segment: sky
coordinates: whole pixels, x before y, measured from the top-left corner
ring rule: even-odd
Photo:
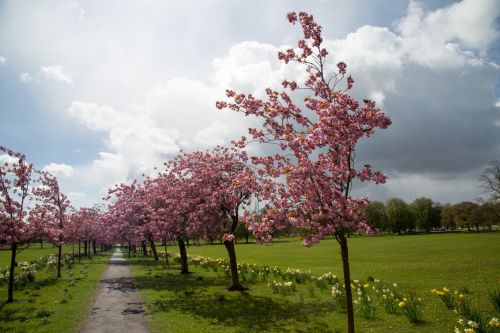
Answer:
[[[500,7],[497,0],[423,1],[312,0],[308,1],[220,0],[201,1],[61,0],[0,1],[0,145],[22,152],[37,167],[58,176],[62,188],[76,207],[98,203],[111,185],[136,178],[183,151],[204,150],[218,144],[224,145],[246,133],[254,121],[236,113],[215,109],[215,102],[225,98],[225,88],[262,96],[266,87],[278,88],[283,79],[297,79],[301,76],[300,67],[283,65],[277,58],[277,51],[296,45],[301,30],[284,19],[290,10],[309,12],[323,28],[324,43],[331,56],[329,65],[344,61],[355,81],[354,98],[372,98],[393,121],[391,127],[359,142],[356,156],[358,164],[368,163],[388,174],[388,183],[381,185],[357,184],[353,194],[383,201],[395,196],[410,202],[423,195],[441,203],[474,200],[482,195],[479,177],[490,161],[500,159]]]

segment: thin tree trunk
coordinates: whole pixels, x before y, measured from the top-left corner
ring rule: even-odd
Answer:
[[[142,253],[144,257],[148,256],[148,253],[146,243],[143,239],[141,242],[142,252],[144,253]]]
[[[165,255],[167,267],[169,264],[168,256],[167,247],[167,240],[166,239],[164,243]]]
[[[93,254],[96,255],[97,255],[96,245],[96,241],[94,239],[92,242]]]
[[[131,244],[132,243],[128,242],[128,258],[131,258]]]
[[[153,255],[155,261],[158,261],[159,259],[155,244],[153,239],[150,238],[149,241],[151,249],[151,251]]]
[[[88,250],[87,242],[88,241],[84,240],[84,256],[88,257],[86,256],[88,256],[87,250]]]
[[[80,263],[81,257],[81,242],[79,239],[78,244],[78,259]]]
[[[40,240],[40,247],[42,250],[43,246],[43,240]]]
[[[74,258],[75,252],[75,244],[76,243],[72,242],[72,254]]]
[[[349,261],[347,240],[344,234],[340,234],[338,237],[341,249],[341,254],[343,266],[344,280],[346,296],[347,325],[348,333],[355,333],[354,320],[354,313],[352,295],[351,283]]]
[[[188,264],[188,260],[187,256],[186,247],[182,238],[178,238],[177,242],[178,242],[179,249],[181,262],[181,274],[189,274]]]
[[[13,243],[11,247],[11,258],[9,274],[8,296],[7,302],[12,304],[13,300],[13,296],[14,280],[14,272],[15,268],[17,249],[17,243]]]
[[[61,276],[61,270],[62,252],[62,245],[58,245],[58,255],[57,272],[57,278],[60,278]]]
[[[91,241],[87,241],[87,256],[90,260],[91,258]]]
[[[233,241],[229,241],[225,240],[224,244],[227,250],[229,258],[231,273],[232,285],[228,287],[229,292],[230,291],[239,291],[246,290],[248,289],[244,287],[240,284],[239,279],[238,272],[236,255],[235,248],[235,244]]]

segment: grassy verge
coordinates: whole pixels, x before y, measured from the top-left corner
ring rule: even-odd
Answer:
[[[56,270],[55,266],[48,267],[35,273],[35,280],[22,287],[17,288],[14,293],[15,302],[10,304],[3,303],[7,297],[7,285],[0,286],[0,332],[13,332],[17,333],[26,332],[54,333],[59,332],[75,332],[78,326],[85,318],[97,288],[100,277],[106,266],[111,254],[110,252],[91,257],[92,259],[82,258],[80,263],[76,260],[75,265],[70,268],[65,266],[62,271],[62,278],[55,280]],[[25,260],[36,258],[46,255],[47,250],[40,252],[33,248],[24,251]]]
[[[130,262],[137,286],[146,304],[149,319],[154,332],[226,331],[231,332],[345,332],[345,313],[333,302],[330,288],[319,288],[311,283],[297,284],[295,291],[286,295],[274,293],[269,285],[273,280],[282,281],[279,277],[270,276],[267,281],[245,281],[250,291],[241,293],[227,292],[224,288],[228,283],[228,278],[221,270],[215,272],[191,265],[192,275],[184,276],[178,274],[179,266],[165,267],[163,263],[156,263],[148,258],[132,258]],[[495,314],[489,298],[489,292],[500,287],[500,267],[497,255],[500,251],[500,233],[486,233],[481,234],[458,234],[424,235],[401,237],[350,238],[352,277],[373,287],[370,277],[381,280],[382,285],[391,286],[395,282],[403,293],[408,294],[412,289],[421,298],[424,322],[417,325],[411,324],[399,309],[395,314],[387,314],[377,294],[370,290],[376,312],[374,318],[367,319],[358,312],[356,316],[357,332],[453,332],[458,315],[446,308],[438,297],[430,293],[430,289],[446,287],[458,290],[478,308],[485,313]],[[337,244],[332,240],[327,240],[307,250],[297,240],[284,240],[267,245],[243,244],[237,245],[237,255],[240,262],[280,267],[283,271],[288,267],[310,270],[317,275],[328,272],[342,276]],[[224,246],[211,246],[189,247],[188,253],[219,258],[226,258]]]
[[[33,243],[26,247],[23,246],[23,248],[16,256],[16,262],[30,261],[29,260],[52,254],[57,255],[58,248],[52,245],[53,244],[44,243],[41,249],[39,243]],[[0,250],[0,268],[6,267],[10,265],[10,259],[11,253],[10,249],[6,248]],[[63,245],[63,253],[72,253],[72,245]],[[76,251],[78,250],[76,246]]]

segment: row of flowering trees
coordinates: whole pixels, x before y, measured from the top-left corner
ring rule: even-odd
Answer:
[[[94,254],[96,250],[96,243],[109,244],[111,240],[103,223],[102,212],[98,207],[73,209],[66,195],[61,192],[59,184],[56,178],[48,172],[34,169],[33,165],[27,161],[25,155],[0,146],[0,154],[2,158],[0,165],[0,246],[10,246],[11,257],[9,271],[8,294],[7,302],[13,302],[14,280],[17,254],[33,240],[50,242],[58,247],[57,266],[57,278],[61,277],[62,246],[66,243],[77,242],[84,242],[86,249],[85,253],[90,253],[90,244],[94,245]]]
[[[282,92],[266,88],[266,99],[259,99],[252,95],[226,90],[227,99],[216,103],[218,109],[227,109],[257,118],[262,126],[249,129],[249,137],[243,136],[231,149],[221,147],[205,152],[184,153],[166,163],[166,169],[154,177],[146,178],[144,182],[118,186],[110,192],[109,220],[125,241],[131,242],[134,238],[149,242],[154,253],[154,239],[177,240],[181,257],[181,273],[188,273],[186,250],[184,240],[189,237],[220,238],[226,247],[230,263],[232,282],[229,290],[241,290],[245,288],[239,282],[234,245],[234,233],[241,217],[259,242],[270,240],[274,231],[291,226],[300,233],[306,246],[310,246],[326,236],[332,236],[339,242],[343,264],[349,332],[354,332],[354,322],[347,239],[348,232],[368,232],[372,230],[365,220],[362,210],[369,201],[365,198],[358,199],[350,196],[354,179],[384,183],[386,176],[366,165],[357,170],[354,162],[356,146],[359,139],[371,136],[376,129],[389,127],[391,121],[370,99],[360,103],[348,94],[354,83],[353,77],[347,76],[346,65],[343,61],[332,67],[327,62],[328,52],[322,46],[321,28],[308,13],[292,13],[287,16],[290,23],[301,25],[304,38],[298,41],[298,48],[280,52],[277,57],[286,63],[294,63],[305,68],[305,80],[302,84],[284,79]],[[274,154],[248,157],[244,150],[250,143],[273,144],[280,149]],[[248,206],[253,198],[264,203],[263,214],[253,214]],[[302,105],[296,104],[302,98]]]
[[[109,191],[107,210],[101,213],[82,209],[70,218],[68,198],[61,194],[54,178],[46,174],[40,180],[43,186],[32,192],[43,199],[43,204],[27,213],[24,200],[28,194],[32,167],[24,161],[24,156],[16,155],[18,169],[5,171],[14,173],[20,183],[2,188],[2,236],[14,251],[34,224],[50,225],[48,236],[59,246],[67,236],[87,240],[92,237],[85,228],[85,221],[92,221],[92,230],[102,230],[95,235],[110,241],[141,245],[146,253],[148,242],[154,255],[158,259],[155,241],[176,241],[181,257],[181,273],[189,274],[185,242],[189,238],[221,239],[227,249],[230,265],[232,282],[228,290],[244,290],[239,281],[233,235],[241,220],[247,225],[259,242],[270,240],[274,232],[291,226],[300,233],[306,246],[312,246],[326,236],[333,236],[340,246],[344,275],[348,331],[354,333],[354,320],[347,238],[348,233],[373,231],[365,220],[362,210],[369,201],[365,198],[353,198],[350,193],[354,179],[383,183],[386,176],[367,165],[357,169],[354,161],[357,142],[362,138],[371,136],[376,129],[389,127],[391,121],[370,99],[360,103],[348,94],[354,83],[353,77],[347,75],[346,64],[342,62],[332,66],[327,62],[328,52],[323,46],[322,29],[306,12],[287,14],[288,22],[301,25],[303,34],[296,49],[289,49],[278,54],[278,58],[287,64],[292,63],[304,69],[304,83],[284,79],[282,92],[266,88],[266,99],[259,99],[252,95],[226,90],[227,99],[216,103],[217,109],[226,109],[256,118],[261,127],[249,129],[249,137],[244,136],[231,148],[219,147],[203,152],[182,153],[166,163],[164,168],[155,175],[127,184],[119,184]],[[274,145],[274,154],[248,157],[244,149],[251,143]],[[249,207],[252,202],[263,202],[263,214],[254,214]],[[10,202],[14,187],[18,189],[15,206]],[[64,233],[71,221],[77,221],[72,232]],[[13,236],[3,237],[13,231]]]
[[[234,243],[234,233],[239,223],[242,208],[250,203],[251,198],[259,192],[259,187],[254,171],[248,163],[247,153],[236,148],[217,147],[205,152],[198,151],[179,155],[166,164],[166,169],[155,177],[148,177],[140,184],[134,181],[131,185],[121,184],[110,191],[110,204],[104,218],[109,222],[108,227],[114,229],[116,235],[120,235],[122,241],[130,244],[139,243],[143,246],[143,252],[147,251],[145,243],[149,243],[155,259],[159,260],[154,240],[177,242],[181,256],[181,273],[185,274],[189,273],[185,242],[189,238],[202,237],[206,239],[222,239],[227,250],[232,274],[232,283],[229,290],[241,290],[245,288],[239,283]]]

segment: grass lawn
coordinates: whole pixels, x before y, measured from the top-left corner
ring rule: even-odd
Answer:
[[[430,289],[447,287],[453,290],[457,289],[478,308],[490,317],[495,314],[489,298],[489,292],[500,287],[500,233],[461,233],[406,236],[361,237],[349,239],[352,278],[367,281],[368,277],[379,279],[388,286],[396,282],[403,293],[413,289],[422,300],[424,315],[424,323],[412,326],[403,314],[387,314],[380,304],[376,302],[376,314],[373,320],[356,315],[357,332],[453,332],[458,316],[446,308],[438,297],[430,293]],[[329,289],[319,289],[312,284],[298,285],[296,292],[286,296],[274,294],[268,285],[273,279],[272,275],[267,282],[247,282],[248,292],[228,292],[223,288],[229,283],[225,273],[208,271],[194,265],[189,266],[194,275],[180,276],[178,266],[165,267],[162,263],[154,263],[151,259],[132,258],[131,269],[136,278],[136,283],[146,304],[149,319],[154,332],[199,332],[223,330],[229,332],[345,332],[345,313],[334,305]],[[308,270],[317,275],[328,272],[342,276],[340,256],[337,243],[333,240],[326,240],[310,248],[304,248],[299,240],[280,240],[274,243],[265,245],[247,244],[238,244],[236,249],[239,262],[280,267],[282,269],[289,267]],[[188,247],[188,254],[196,254],[218,258],[228,258],[223,245]],[[170,246],[169,251],[177,251],[176,247]]]
[[[62,271],[62,276],[59,280],[55,279],[56,267],[47,267],[35,273],[35,281],[26,286],[14,291],[15,303],[6,304],[7,294],[7,285],[0,286],[0,332],[19,333],[37,332],[58,333],[75,332],[86,316],[99,282],[100,277],[105,268],[111,254],[109,252],[92,257],[92,259],[82,258],[80,264],[76,258],[75,264],[71,269],[63,266]],[[44,244],[44,248],[40,249],[38,244],[22,251],[19,256],[17,262],[26,261],[53,253],[57,253],[57,248]],[[0,268],[6,268],[10,261],[10,251],[0,251]],[[72,253],[72,246],[65,246],[63,252]],[[19,267],[16,267],[16,274],[19,274]]]
[[[16,256],[16,262],[30,261],[29,260],[52,254],[57,255],[58,249],[57,247],[47,243],[43,243],[43,247],[41,248],[39,243],[31,243],[28,247],[24,247]],[[11,252],[8,248],[6,249],[0,249],[0,268],[8,267],[10,264],[10,260]],[[72,253],[72,245],[63,245],[63,253]],[[77,244],[75,247],[75,252],[78,252]],[[83,252],[83,246],[82,249]]]

